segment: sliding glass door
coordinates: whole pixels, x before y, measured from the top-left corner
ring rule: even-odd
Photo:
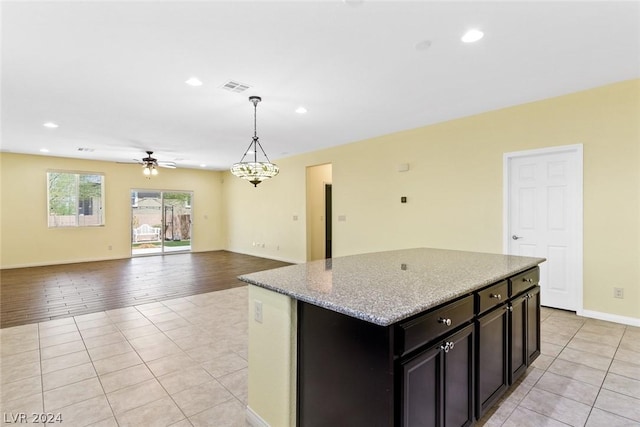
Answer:
[[[170,252],[191,251],[191,208],[192,192],[186,192],[143,190],[131,190],[131,241],[132,255],[143,255],[162,254]]]

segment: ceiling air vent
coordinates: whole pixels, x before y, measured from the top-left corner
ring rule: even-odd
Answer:
[[[93,152],[96,150],[92,148],[80,147],[76,150],[82,152]]]
[[[251,87],[249,85],[230,80],[220,87],[223,89],[232,92],[237,93],[241,93],[245,91]]]

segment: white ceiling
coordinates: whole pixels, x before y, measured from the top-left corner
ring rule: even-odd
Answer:
[[[153,150],[159,160],[174,161],[181,167],[224,169],[240,159],[253,134],[253,106],[247,99],[250,94],[263,97],[257,111],[258,136],[271,160],[323,148],[621,81],[640,77],[640,1],[538,2],[334,1],[315,2],[163,1],[120,2],[104,1],[76,1],[18,2],[2,1],[2,112],[2,151],[36,154],[44,147],[54,156],[123,161],[144,156],[143,150]],[[486,36],[475,44],[463,44],[459,38],[469,28],[480,28]],[[230,79],[252,86],[240,95],[219,88]],[[195,88],[183,83],[194,75],[205,83]],[[432,43],[425,51],[415,47],[425,39]],[[56,130],[41,125],[48,120],[60,124]],[[293,112],[299,105],[309,109],[305,116]],[[84,153],[77,148],[95,149]]]

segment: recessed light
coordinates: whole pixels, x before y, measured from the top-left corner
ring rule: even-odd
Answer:
[[[48,153],[49,151],[49,150],[45,148],[41,148],[39,151],[43,153]]]
[[[471,29],[464,34],[461,39],[464,43],[472,43],[477,41],[483,38],[484,34],[482,31],[475,29]]]
[[[59,126],[59,125],[53,122],[47,122],[43,124],[44,127],[51,128],[58,128]]]
[[[299,114],[303,114],[307,113],[307,109],[304,107],[301,106],[299,107],[294,111]]]
[[[187,84],[195,87],[204,85],[203,84],[203,82],[197,78],[196,77],[192,77],[185,81],[186,85]]]

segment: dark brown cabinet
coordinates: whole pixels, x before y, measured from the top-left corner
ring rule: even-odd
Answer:
[[[476,415],[478,419],[503,395],[508,386],[508,375],[507,371],[508,361],[508,346],[509,342],[508,313],[507,304],[502,304],[493,310],[481,316],[476,320],[477,326],[477,386],[477,396]]]
[[[537,267],[489,285],[389,326],[381,326],[302,301],[297,302],[297,426],[347,425],[351,427],[364,426],[442,427],[471,425],[485,413],[540,353],[540,305],[538,281],[539,271]]]
[[[534,286],[523,293],[513,298],[510,303],[509,324],[509,335],[511,339],[510,345],[509,366],[509,383],[512,384],[521,376],[529,365],[537,358],[540,353],[540,290],[539,286]]]
[[[474,338],[474,325],[471,324],[412,357],[400,363],[401,377],[400,392],[400,401],[402,402],[401,425],[405,427],[414,427],[467,426],[473,424]]]

